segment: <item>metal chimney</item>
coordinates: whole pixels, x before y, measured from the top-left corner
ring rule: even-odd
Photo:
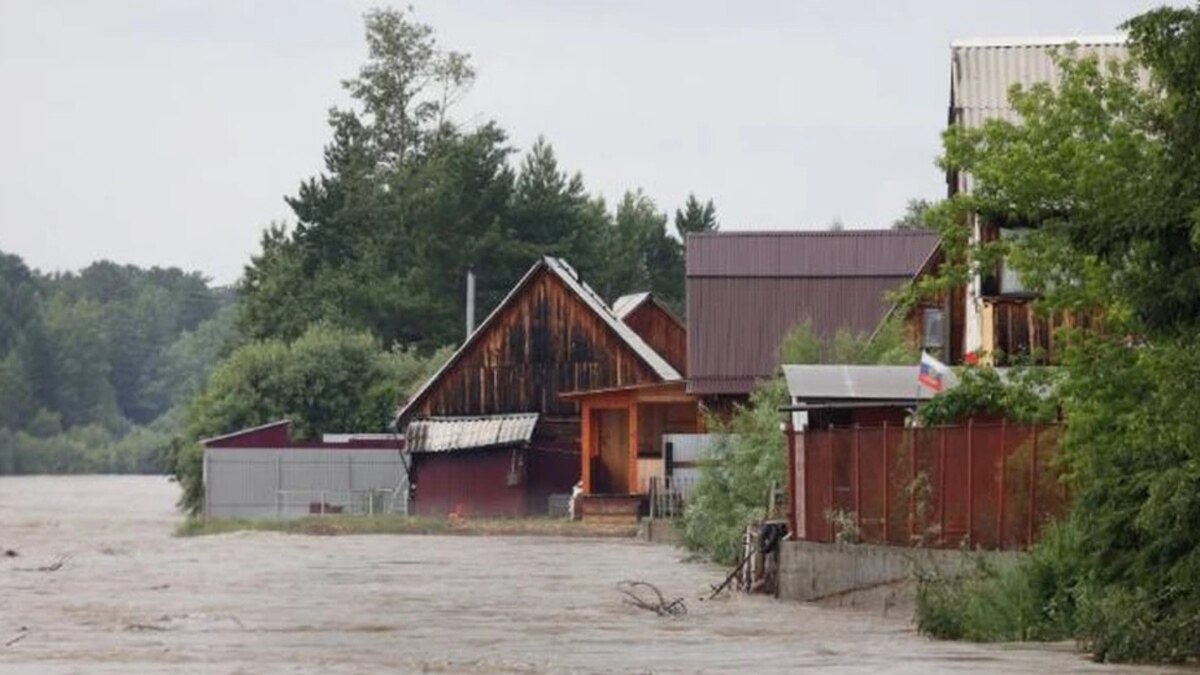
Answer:
[[[473,272],[473,268],[468,267],[466,278],[466,337],[469,338],[475,330],[475,276]]]

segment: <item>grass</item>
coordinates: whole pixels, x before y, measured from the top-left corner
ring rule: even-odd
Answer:
[[[631,537],[637,534],[637,525],[590,524],[562,519],[542,518],[490,518],[453,521],[443,518],[395,515],[377,516],[323,515],[291,519],[232,519],[193,517],[185,520],[176,527],[175,536],[199,536],[245,531],[266,531],[290,534],[327,536],[377,534],[407,534],[426,535],[437,534],[482,536],[495,535],[593,537]]]

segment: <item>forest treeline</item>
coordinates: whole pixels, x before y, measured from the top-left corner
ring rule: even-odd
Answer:
[[[16,255],[0,253],[0,473],[160,471],[160,456],[175,433],[184,406],[202,386],[207,375],[231,343],[235,320],[234,294],[231,290],[211,287],[202,275],[171,268],[144,269],[102,261],[75,273],[43,274],[31,269]]]
[[[563,256],[605,299],[649,289],[678,310],[683,310],[685,235],[719,228],[714,204],[691,195],[671,214],[640,189],[630,189],[612,204],[587,189],[582,174],[561,166],[550,143],[541,138],[519,153],[498,121],[462,123],[454,110],[476,77],[469,56],[442,48],[431,29],[404,11],[380,8],[365,14],[366,60],[356,76],[342,82],[354,105],[329,111],[330,139],[324,150],[324,170],[284,199],[294,215],[287,223],[270,223],[236,287],[217,290],[200,273],[96,263],[77,273],[41,274],[13,255],[4,256],[0,310],[0,473],[168,470],[190,486],[197,476],[197,439],[288,416],[305,438],[328,432],[385,430],[392,410],[464,338],[465,280],[468,269],[477,276],[477,318],[481,320],[540,256]]]

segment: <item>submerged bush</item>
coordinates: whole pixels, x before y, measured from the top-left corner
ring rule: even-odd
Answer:
[[[728,422],[710,421],[710,427],[717,437],[702,465],[701,476],[688,501],[683,518],[683,540],[689,548],[703,552],[719,564],[734,564],[740,555],[742,533],[747,524],[766,516],[773,488],[782,486],[786,478],[786,437],[780,432],[778,408],[787,401],[786,389],[782,381],[778,379],[762,384],[752,395],[748,406],[738,408]]]

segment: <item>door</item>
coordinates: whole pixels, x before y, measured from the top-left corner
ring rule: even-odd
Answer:
[[[595,411],[598,433],[599,454],[593,476],[593,493],[608,494],[625,494],[629,492],[628,482],[629,476],[629,420],[628,411],[623,409]]]

